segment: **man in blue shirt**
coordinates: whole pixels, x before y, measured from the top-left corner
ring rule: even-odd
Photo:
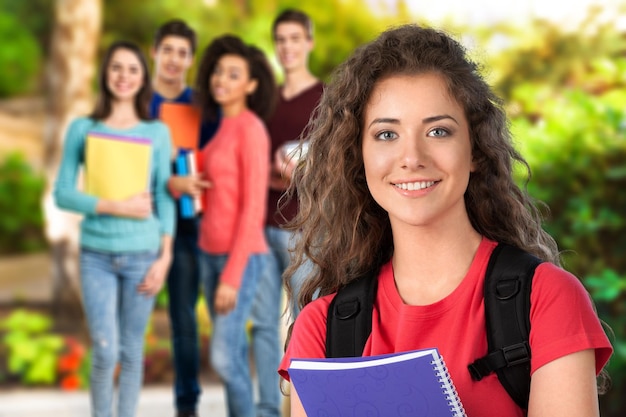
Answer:
[[[196,417],[198,400],[201,391],[199,380],[199,348],[196,309],[199,294],[198,235],[197,219],[181,217],[177,209],[177,231],[174,242],[173,257],[167,283],[175,375],[174,393],[177,417]],[[165,23],[157,29],[151,53],[154,63],[152,82],[154,92],[150,108],[152,116],[159,117],[160,104],[167,102],[193,104],[193,91],[187,84],[186,80],[188,71],[192,65],[196,44],[196,34],[184,21],[176,19]],[[179,193],[197,195],[208,184],[198,177],[173,175],[168,184],[171,189]],[[214,134],[218,124],[204,124],[198,135],[198,149],[202,148]]]

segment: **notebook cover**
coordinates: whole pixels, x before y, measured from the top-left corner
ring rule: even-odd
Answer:
[[[161,104],[159,119],[165,123],[169,128],[173,143],[175,147],[180,148],[196,150],[198,146],[199,131],[200,133],[201,117],[199,110],[195,107],[189,104],[175,103],[166,102]]]
[[[387,355],[353,358],[313,359],[307,360],[293,359],[288,372],[308,417],[326,416],[343,417],[368,416],[403,417],[408,416],[435,417],[464,417],[465,413],[441,356],[435,348]]]
[[[85,165],[85,189],[86,193],[102,198],[116,201],[123,200],[141,192],[149,190],[149,186],[151,163],[152,145],[150,139],[92,132],[88,132],[86,140]]]

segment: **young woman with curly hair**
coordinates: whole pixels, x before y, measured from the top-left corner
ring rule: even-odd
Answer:
[[[513,182],[513,163],[529,168],[512,144],[506,116],[499,99],[480,75],[480,68],[467,57],[465,49],[449,35],[434,29],[408,25],[388,30],[371,43],[360,48],[338,68],[326,88],[309,134],[310,146],[305,162],[296,168],[292,186],[299,198],[299,211],[289,229],[302,231],[286,281],[303,261],[312,260],[315,268],[301,290],[299,301],[304,308],[294,323],[279,372],[287,381],[290,358],[320,358],[325,356],[327,308],[339,288],[372,270],[378,273],[378,287],[373,307],[371,333],[364,348],[363,357],[437,346],[445,360],[468,416],[598,416],[597,376],[613,351],[586,291],[577,278],[560,268],[557,244],[541,227],[541,218],[533,200]],[[490,254],[500,242],[516,246],[546,261],[537,267],[532,283],[530,320],[531,382],[529,410],[520,408],[509,396],[494,373],[480,381],[473,381],[466,366],[487,353],[483,283]],[[292,417],[305,415],[296,391],[292,390]]]
[[[263,121],[271,114],[274,105],[276,88],[273,74],[265,55],[257,48],[246,44],[235,35],[224,35],[213,40],[205,50],[200,63],[196,85],[197,99],[205,117],[209,120],[220,114],[221,118],[219,127],[213,138],[201,151],[202,171],[205,179],[211,183],[204,196],[204,210],[200,223],[199,244],[201,251],[201,276],[212,324],[210,355],[212,366],[224,382],[229,416],[255,417],[255,411],[249,363],[246,323],[250,315],[260,276],[264,271],[268,248],[264,233],[264,225],[269,174],[270,139]]]

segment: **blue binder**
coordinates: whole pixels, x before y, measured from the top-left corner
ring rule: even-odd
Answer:
[[[193,197],[184,193],[179,199],[179,213],[182,218],[191,218],[195,217],[196,213],[194,205]],[[188,150],[180,148],[178,152],[175,162],[175,168],[178,175],[184,176],[190,174],[188,163],[188,158],[187,154],[193,151]]]

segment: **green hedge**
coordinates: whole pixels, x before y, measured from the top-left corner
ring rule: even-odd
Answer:
[[[44,221],[41,201],[45,186],[45,179],[43,175],[34,171],[21,153],[10,153],[0,164],[0,214],[0,255],[38,251],[44,249],[46,245],[44,234]]]
[[[613,385],[608,395],[600,398],[604,415],[622,415],[626,408],[625,400],[620,395],[626,388],[626,232],[626,138],[626,88],[619,83],[600,92],[586,91],[580,88],[549,88],[536,82],[518,86],[513,92],[511,106],[523,110],[513,121],[513,128],[518,147],[531,166],[532,176],[528,188],[531,195],[547,204],[545,229],[556,238],[563,255],[564,267],[580,277],[594,299],[600,316],[609,326],[615,353],[608,366]],[[626,60],[617,60],[613,63],[621,73],[626,75]]]
[[[0,12],[0,37],[3,41],[0,51],[0,98],[27,93],[31,92],[37,84],[39,72],[42,65],[41,49],[38,42],[31,32],[21,24],[15,16]]]

